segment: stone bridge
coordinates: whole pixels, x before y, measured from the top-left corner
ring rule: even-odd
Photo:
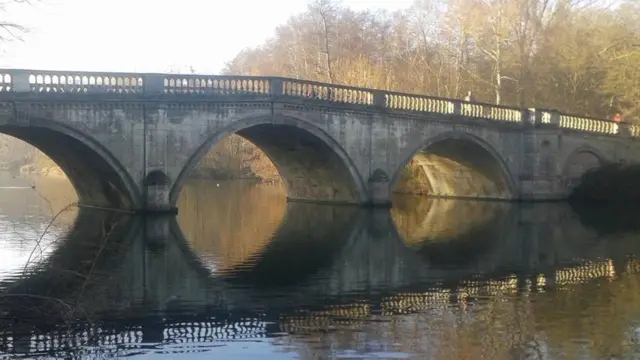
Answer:
[[[412,167],[407,173],[417,177],[425,192],[435,196],[485,198],[511,200],[565,199],[585,171],[605,163],[632,162],[640,156],[640,129],[633,125],[564,114],[551,110],[514,108],[418,95],[319,83],[293,79],[267,77],[61,72],[26,70],[0,70],[0,132],[23,140],[38,148],[54,160],[71,179],[82,205],[140,211],[174,210],[181,187],[190,171],[214,144],[229,134],[238,134],[258,146],[273,161],[285,183],[289,199],[367,205],[390,205],[390,192],[409,162]]]

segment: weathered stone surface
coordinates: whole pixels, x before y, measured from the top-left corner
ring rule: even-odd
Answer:
[[[409,162],[415,168],[405,173],[421,174],[417,183],[430,195],[511,200],[545,200],[566,198],[587,170],[607,163],[634,162],[640,154],[635,127],[620,131],[617,124],[599,120],[573,117],[542,110],[523,111],[489,105],[378,92],[331,85],[337,92],[324,92],[327,99],[309,98],[282,85],[289,79],[255,79],[250,91],[186,92],[173,92],[171,86],[163,92],[135,92],[159,82],[151,82],[130,93],[94,92],[45,92],[36,87],[0,92],[0,132],[17,137],[37,147],[53,159],[72,180],[82,204],[102,207],[167,211],[175,207],[181,187],[190,171],[214,144],[231,134],[237,134],[257,145],[273,161],[282,177],[290,200],[379,205],[389,205],[393,187]],[[405,103],[389,101],[403,97],[414,100]],[[150,181],[149,174],[163,181]],[[330,86],[309,82],[313,86]]]

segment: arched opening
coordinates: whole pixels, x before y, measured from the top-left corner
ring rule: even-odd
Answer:
[[[159,170],[151,170],[147,175],[145,179],[145,185],[148,186],[166,186],[170,185],[170,180],[169,178],[163,171]]]
[[[322,259],[322,252],[313,246],[323,243],[327,246],[339,243],[343,237],[335,236],[335,231],[344,231],[343,222],[349,225],[350,211],[356,211],[356,207],[344,206],[337,207],[304,203],[304,201],[325,203],[358,204],[366,201],[366,191],[361,179],[345,153],[331,137],[309,123],[290,118],[278,118],[276,123],[269,117],[234,121],[229,127],[210,133],[174,181],[171,197],[179,210],[177,220],[187,243],[201,257],[208,270],[222,274],[237,273],[251,278],[260,272],[252,268],[290,266],[289,273],[278,275],[281,280],[290,276],[301,276],[303,267],[311,272],[318,267],[307,255],[315,253]],[[273,260],[286,249],[292,252],[289,258]],[[307,211],[310,206],[318,211]]]
[[[336,204],[359,204],[367,201],[366,189],[359,174],[346,153],[335,140],[318,128],[305,121],[289,118],[279,118],[277,124],[269,117],[234,122],[231,126],[210,135],[191,158],[174,183],[170,197],[172,204],[176,204],[181,190],[186,181],[195,177],[202,177],[218,181],[229,180],[251,180],[255,182],[281,183],[288,200],[295,201],[322,202]]]
[[[514,198],[514,188],[512,179],[506,166],[501,158],[490,145],[481,140],[468,135],[458,134],[446,134],[429,140],[418,149],[392,179],[393,191],[399,193],[440,197],[475,198],[508,200]]]
[[[593,149],[587,148],[579,148],[569,155],[564,165],[562,173],[563,184],[567,195],[569,195],[581,184],[584,174],[591,170],[601,167],[604,163],[602,159]]]
[[[77,201],[80,205],[114,209],[134,209],[140,205],[135,202],[140,198],[136,194],[138,190],[126,170],[121,167],[116,160],[111,158],[108,151],[95,142],[72,130],[33,125],[26,127],[0,125],[0,132],[2,136],[0,146],[4,148],[5,152],[2,168],[7,171],[12,171],[14,175],[21,173],[35,177],[42,183],[47,179],[57,178],[61,190],[71,184],[77,197]],[[16,145],[18,150],[13,150]],[[33,187],[37,190],[37,184]]]

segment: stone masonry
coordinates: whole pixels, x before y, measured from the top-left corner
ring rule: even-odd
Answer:
[[[633,163],[640,155],[640,129],[633,125],[564,114],[552,110],[515,108],[289,79],[265,77],[61,72],[26,70],[0,70],[0,132],[19,138],[35,146],[53,159],[71,179],[82,205],[140,211],[173,211],[181,188],[190,171],[214,144],[233,132],[247,139],[264,151],[275,164],[285,183],[289,200],[388,206],[393,186],[410,159],[429,193],[435,196],[516,200],[546,200],[566,198],[586,170],[613,162]]]

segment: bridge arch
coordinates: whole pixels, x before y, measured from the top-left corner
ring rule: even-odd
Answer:
[[[18,126],[10,124],[0,124],[0,133],[23,141],[39,150],[50,158],[64,173],[72,184],[78,198],[80,205],[120,209],[136,209],[141,207],[141,198],[139,189],[131,175],[114,155],[94,138],[82,132],[54,121],[38,118],[29,118],[29,126]]]
[[[170,192],[170,204],[176,205],[182,187],[189,174],[211,148],[222,139],[233,134],[237,134],[257,146],[272,161],[284,183],[288,200],[338,203],[361,204],[368,200],[367,189],[359,172],[352,160],[339,143],[323,130],[310,122],[295,117],[279,116],[275,119],[271,116],[258,116],[238,120],[208,136],[190,157],[178,175]]]
[[[449,131],[433,136],[418,144],[408,152],[391,178],[391,183],[397,192],[412,193],[421,193],[433,196],[471,198],[481,198],[510,200],[516,197],[517,189],[512,173],[502,155],[487,140],[472,134],[454,131]]]
[[[589,171],[600,167],[609,162],[602,152],[592,146],[586,144],[576,147],[573,151],[569,152],[567,156],[562,159],[562,166],[561,170],[563,186],[568,195],[581,183],[583,175]]]

